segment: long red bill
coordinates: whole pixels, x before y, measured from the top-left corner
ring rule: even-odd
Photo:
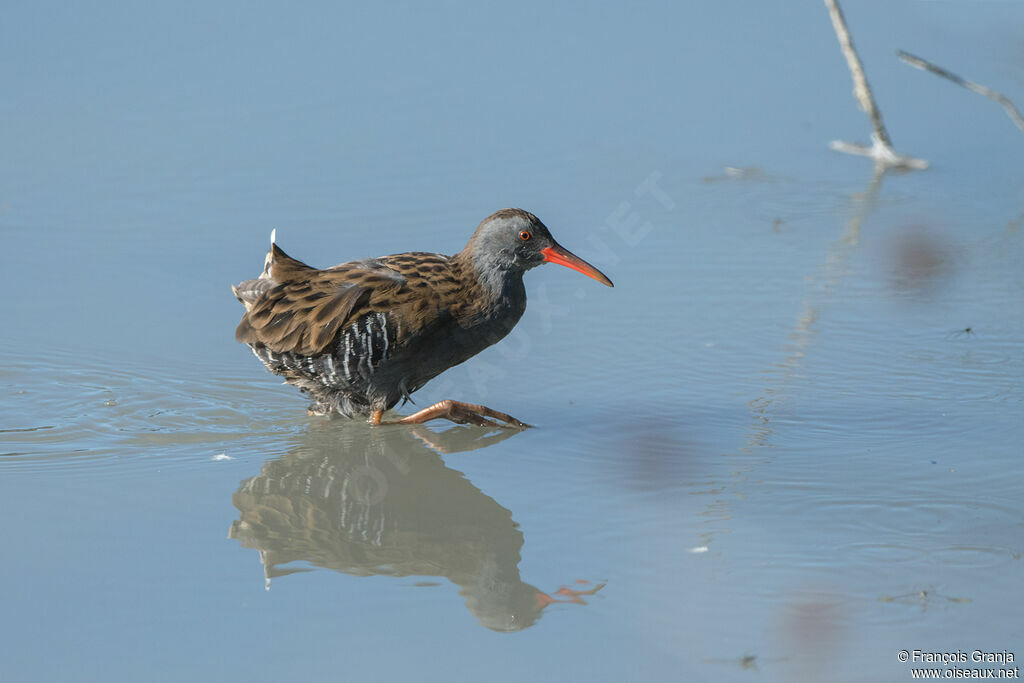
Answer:
[[[610,279],[596,268],[559,245],[556,245],[542,249],[541,252],[544,255],[545,261],[554,263],[568,267],[584,274],[610,287],[614,286]]]

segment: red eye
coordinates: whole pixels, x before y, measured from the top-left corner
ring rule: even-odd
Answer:
[[[526,241],[530,240],[532,236],[530,232],[524,230],[519,233],[519,237],[522,241]]]

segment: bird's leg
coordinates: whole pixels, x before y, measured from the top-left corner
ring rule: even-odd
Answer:
[[[532,427],[509,415],[481,405],[465,403],[448,399],[438,403],[395,421],[382,422],[383,410],[373,410],[368,422],[373,425],[410,424],[420,424],[435,419],[447,419],[458,424],[470,424],[495,427],[511,427],[523,429]]]

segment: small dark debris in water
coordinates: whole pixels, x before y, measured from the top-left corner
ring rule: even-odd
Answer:
[[[440,582],[424,581],[419,581],[412,584],[410,584],[414,587],[432,587],[441,586]]]
[[[786,661],[787,658],[760,658],[756,655],[750,654],[745,654],[741,657],[725,659],[715,658],[704,660],[709,663],[717,663],[737,665],[742,669],[754,671],[760,671],[758,662],[767,662],[772,663]]]
[[[969,326],[962,329],[949,333],[946,337],[947,339],[952,338],[957,338],[970,336],[975,335],[975,333],[972,327]]]
[[[781,233],[781,227],[784,223],[783,219],[778,217],[773,220],[772,229],[774,233]]]
[[[938,593],[933,590],[922,589],[914,592],[896,596],[882,596],[878,598],[878,602],[889,603],[896,603],[908,605],[920,605],[922,612],[925,612],[929,606],[935,603],[940,603],[964,604],[972,602],[972,598],[946,596]]]

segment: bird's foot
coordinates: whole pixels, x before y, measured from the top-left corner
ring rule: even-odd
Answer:
[[[448,399],[440,402],[396,421],[382,421],[383,410],[373,410],[369,419],[370,424],[377,425],[404,424],[420,424],[435,419],[447,419],[458,424],[470,424],[482,426],[525,429],[532,426],[524,423],[509,415],[481,405],[465,403]]]
[[[586,590],[572,589],[564,585],[553,594],[566,599],[561,599],[542,592],[537,593],[536,600],[539,607],[544,607],[550,604],[559,603],[586,604],[582,597],[595,594],[603,588],[606,584],[602,583]],[[576,584],[589,584],[589,581],[581,580]]]
[[[496,429],[480,430],[469,428],[456,428],[445,431],[434,431],[423,425],[410,425],[409,430],[412,435],[438,454],[444,455],[468,451],[487,447],[498,443],[516,435],[519,430],[507,429]]]

